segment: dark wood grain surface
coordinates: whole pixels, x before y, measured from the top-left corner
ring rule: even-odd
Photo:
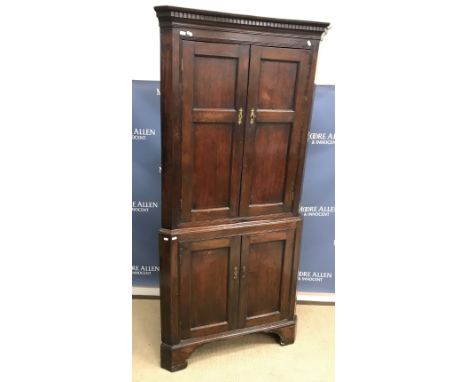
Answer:
[[[162,224],[159,236],[160,247],[161,329],[161,366],[173,372],[187,366],[187,359],[198,346],[213,341],[256,332],[275,333],[283,346],[294,342],[296,325],[295,301],[302,223],[298,210],[302,184],[305,153],[314,88],[314,79],[319,43],[328,23],[265,18],[163,6],[155,8],[160,22],[161,34]]]

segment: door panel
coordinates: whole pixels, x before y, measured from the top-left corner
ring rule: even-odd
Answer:
[[[182,121],[182,177],[181,222],[188,222],[238,216],[244,127],[244,118],[240,119],[240,109],[245,110],[249,56],[249,47],[244,45],[198,42],[183,40],[182,45],[182,96],[183,100]]]
[[[217,248],[219,249],[193,251],[191,255],[191,283],[192,283],[190,304],[192,308],[191,327],[200,327],[221,322],[227,322],[227,308],[228,287],[227,283],[229,271],[229,248]],[[208,275],[204,272],[209,269],[210,274],[214,277],[213,284],[217,285],[214,289],[212,284],[205,281]]]
[[[194,211],[213,208],[220,206],[228,206],[230,201],[230,172],[232,166],[231,159],[232,137],[232,127],[227,124],[205,123],[196,123],[193,128],[194,140],[193,144],[194,156],[192,184],[192,203]],[[217,147],[215,152],[206,148],[212,148]],[[211,176],[207,177],[206,174],[216,174],[216,176]]]
[[[195,54],[194,61],[193,85],[194,97],[193,107],[199,108],[235,109],[236,103],[236,85],[237,67],[238,57],[223,57],[223,53],[219,48],[216,57],[202,55],[202,50],[198,49]],[[205,50],[205,54],[211,54],[211,52]]]
[[[241,270],[239,311],[239,327],[252,326],[287,318],[288,312],[288,296],[290,288],[292,259],[293,255],[293,238],[294,230],[284,230],[282,231],[244,235],[242,239]]]
[[[235,328],[237,324],[238,287],[238,271],[240,251],[240,237],[215,239],[180,243],[179,255],[180,263],[180,320],[181,338],[188,338],[216,333]]]
[[[293,110],[295,98],[297,77],[299,64],[298,62],[271,60],[263,59],[260,64],[258,102],[258,110],[266,109],[275,110],[275,109],[284,110]]]
[[[284,249],[284,240],[278,240],[269,242],[251,243],[249,255],[249,265],[247,289],[247,301],[256,303],[247,304],[247,316],[252,317],[275,312],[280,310],[280,297],[281,275],[280,269],[282,268]]]
[[[250,201],[252,205],[260,205],[264,203],[281,203],[283,199],[285,184],[286,167],[291,126],[290,124],[270,123],[264,123],[257,126],[255,138],[254,159],[255,164],[254,173],[251,190]]]
[[[245,135],[240,213],[243,217],[274,213],[291,212],[295,190],[295,177],[297,173],[300,138],[305,123],[302,112],[304,108],[309,57],[307,50],[253,46],[251,48],[247,110],[248,112]]]

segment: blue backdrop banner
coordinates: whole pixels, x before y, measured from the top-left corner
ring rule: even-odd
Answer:
[[[301,255],[298,278],[298,292],[321,292],[334,293],[335,241],[335,101],[335,91],[334,86],[317,86],[315,96],[312,117],[312,121],[308,135],[308,143],[300,211],[304,218],[303,231],[301,247]]]
[[[308,144],[300,212],[304,218],[300,264],[298,278],[298,292],[317,292],[334,293],[334,284],[335,185],[334,162],[335,148],[335,87],[331,85],[316,85],[311,127],[308,136]],[[158,234],[161,224],[160,212],[161,192],[161,171],[160,92],[159,81],[132,81],[132,179],[133,183],[132,196],[132,240],[133,262],[132,261],[133,286],[159,287],[159,269]]]
[[[132,247],[133,259],[132,263],[133,285],[138,286],[159,286],[159,270],[158,233],[161,226],[160,206],[161,194],[161,160],[160,107],[159,82],[149,81],[132,81],[132,183]]]

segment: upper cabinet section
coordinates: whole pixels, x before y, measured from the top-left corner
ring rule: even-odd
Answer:
[[[329,24],[304,21],[275,19],[162,6],[155,8],[161,26],[161,93],[162,151],[162,227],[170,229],[187,226],[218,224],[261,218],[297,215],[301,189],[304,158],[313,94],[315,69],[320,38]]]

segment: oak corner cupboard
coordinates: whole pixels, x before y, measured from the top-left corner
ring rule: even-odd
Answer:
[[[195,348],[208,342],[259,332],[276,334],[281,345],[294,343],[296,328],[295,300],[302,222],[298,210],[302,184],[305,152],[314,90],[314,79],[319,43],[329,23],[268,18],[164,6],[155,7],[160,27],[161,55],[162,196],[162,227],[159,235],[160,257],[161,323],[161,366],[171,372],[187,367],[187,359]]]

